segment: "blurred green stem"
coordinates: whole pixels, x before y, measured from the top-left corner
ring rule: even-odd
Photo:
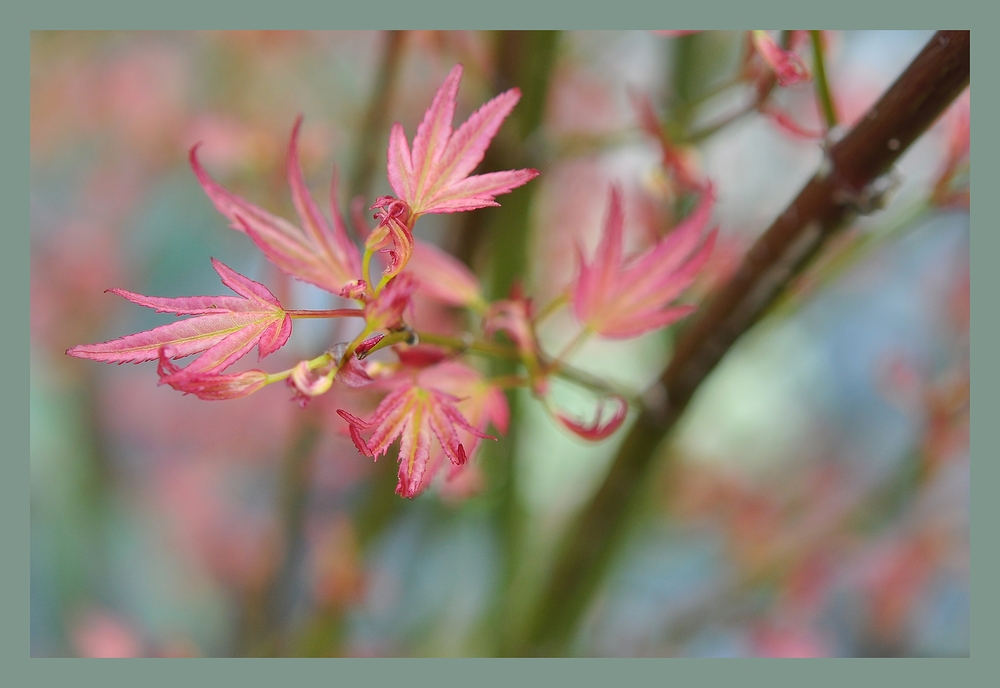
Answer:
[[[364,317],[364,313],[363,309],[355,308],[350,308],[346,309],[316,310],[299,310],[285,309],[285,313],[294,319],[316,318],[320,319],[329,318],[352,317]]]
[[[320,424],[315,407],[309,407],[296,416],[290,435],[288,447],[281,463],[279,481],[278,508],[281,537],[278,553],[280,565],[275,568],[275,573],[262,586],[246,593],[238,644],[239,654],[245,656],[268,656],[285,654],[288,649],[282,634],[282,611],[288,607],[286,596],[293,586],[296,566],[304,545],[303,530],[314,451],[320,435]]]
[[[777,85],[777,79],[773,73],[765,72],[753,83],[754,95],[750,103],[736,111],[723,116],[715,121],[692,130],[691,116],[696,106],[706,99],[701,95],[688,95],[683,102],[684,106],[678,110],[678,114],[684,118],[675,122],[678,143],[693,144],[698,143],[710,137],[731,124],[760,109],[768,99]],[[783,31],[782,36],[782,46],[787,49],[790,45],[791,31]],[[694,59],[686,55],[678,55],[678,65],[689,64]],[[684,78],[680,78],[674,89],[691,89]],[[737,84],[743,79],[742,74],[743,66],[741,66]],[[683,37],[693,39],[698,35]],[[682,56],[687,61],[680,61]],[[677,77],[683,77],[680,73]]]
[[[533,167],[533,158],[525,142],[537,136],[543,119],[551,75],[555,64],[559,33],[552,31],[502,31],[494,34],[497,69],[493,86],[494,93],[519,86],[523,96],[487,152],[482,172]],[[488,244],[490,260],[487,287],[490,300],[508,296],[513,285],[528,273],[530,237],[530,209],[540,184],[537,179],[505,196],[500,207],[465,215],[459,240],[459,256],[469,262]],[[481,630],[485,641],[494,653],[500,652],[515,620],[511,583],[516,573],[525,513],[518,495],[515,453],[519,413],[518,390],[507,394],[511,417],[510,430],[503,441],[483,446],[481,461],[493,470],[491,480],[500,492],[501,507],[498,514],[504,563],[502,579],[493,604]],[[518,373],[517,361],[494,360],[490,369],[491,377],[505,377]]]
[[[547,356],[543,355],[540,362],[545,374],[560,377],[602,394],[615,394],[623,397],[633,404],[642,403],[634,391],[623,388],[577,368],[560,359],[564,356],[565,352],[555,359],[549,360]],[[458,352],[476,353],[500,358],[512,362],[521,361],[521,356],[516,349],[500,344],[480,340],[466,341],[462,339],[433,333],[419,332],[418,337],[420,342],[439,345],[451,348]],[[531,382],[526,378],[519,378],[527,385]],[[507,377],[511,374],[503,374]]]
[[[462,352],[472,352],[512,360],[520,360],[520,354],[512,347],[481,340],[475,340],[467,341],[460,338],[428,332],[418,332],[417,336],[421,343],[440,345]]]
[[[826,73],[823,46],[822,32],[817,30],[810,30],[810,34],[814,59],[814,76],[817,98],[820,104],[828,130],[835,128],[838,124],[838,119],[832,95],[829,86]]]
[[[671,43],[673,50],[673,67],[667,92],[672,96],[669,109],[670,120],[679,132],[683,132],[687,130],[695,106],[698,101],[696,90],[698,81],[696,77],[697,67],[697,50],[701,37],[697,34],[689,34],[674,39]]]
[[[384,159],[384,149],[382,145],[388,126],[392,100],[398,78],[400,63],[406,38],[406,31],[386,31],[385,46],[358,136],[359,146],[353,166],[353,172],[348,186],[349,200],[359,196],[370,198],[372,182],[379,161]]]

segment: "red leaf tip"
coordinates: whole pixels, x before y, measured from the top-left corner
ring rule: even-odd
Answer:
[[[627,415],[628,403],[624,398],[617,394],[610,398],[617,403],[618,407],[609,419],[602,424],[601,419],[604,414],[604,400],[600,402],[593,419],[589,424],[577,420],[558,410],[554,412],[555,417],[562,425],[575,434],[589,441],[599,441],[611,436],[623,423]]]

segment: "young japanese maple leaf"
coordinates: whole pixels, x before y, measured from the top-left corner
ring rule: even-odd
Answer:
[[[333,178],[330,193],[332,225],[319,209],[305,184],[297,153],[297,140],[302,121],[300,116],[293,129],[287,155],[287,173],[293,201],[303,229],[251,203],[224,188],[212,179],[197,159],[197,144],[190,151],[190,163],[201,185],[217,209],[230,220],[232,228],[247,234],[271,262],[287,274],[338,295],[346,285],[361,277],[361,263],[359,251],[349,238],[336,199],[336,173]]]
[[[597,334],[614,339],[630,338],[668,325],[694,311],[696,306],[686,305],[666,308],[690,285],[711,254],[717,233],[714,229],[698,248],[703,230],[711,215],[713,196],[711,188],[706,189],[697,208],[668,235],[642,254],[630,260],[623,258],[624,214],[620,190],[611,187],[610,206],[602,238],[592,263],[586,262],[579,247],[579,274],[572,288],[572,309],[579,322]]]
[[[405,203],[389,196],[378,197],[371,209],[380,209],[376,216],[380,221],[376,228],[369,233],[365,245],[367,251],[379,251],[387,257],[387,264],[383,274],[383,279],[390,279],[398,275],[411,258],[415,242],[411,229],[414,218],[410,216],[409,210]],[[349,295],[344,291],[343,296]]]
[[[186,394],[192,394],[203,400],[227,400],[247,396],[268,384],[270,377],[266,372],[255,369],[233,374],[192,370],[174,365],[169,359],[173,352],[171,347],[167,346],[160,349],[158,368],[160,379],[159,384],[166,384]]]
[[[506,397],[501,388],[485,379],[480,372],[462,363],[453,360],[439,363],[421,370],[416,379],[421,386],[433,388],[457,398],[456,408],[470,424],[484,434],[491,423],[502,434],[507,432],[510,415]],[[432,446],[420,491],[426,487],[444,464],[445,454],[443,447]],[[473,434],[459,427],[458,437],[470,460],[474,457],[482,436]],[[452,464],[447,474],[447,482],[455,481],[461,473],[469,469],[467,464]]]
[[[423,387],[409,379],[387,395],[378,406],[371,420],[365,421],[343,410],[336,411],[349,423],[351,437],[359,451],[364,455],[375,458],[385,454],[396,438],[400,437],[399,462],[399,481],[396,492],[404,497],[411,498],[417,495],[428,482],[423,479],[431,457],[431,436],[435,437],[444,453],[455,466],[467,463],[468,455],[458,433],[462,430],[477,438],[495,439],[472,426],[456,407],[458,399],[436,389]],[[367,441],[362,437],[361,431],[374,431]]]
[[[186,374],[220,372],[245,355],[256,345],[261,359],[283,346],[291,334],[291,319],[271,292],[263,285],[238,273],[213,258],[213,266],[224,284],[240,296],[202,296],[171,298],[145,296],[120,289],[109,290],[137,304],[165,312],[194,317],[103,343],[75,346],[67,351],[67,355],[112,363],[136,363],[159,359],[162,350],[166,350],[170,358],[176,359],[200,353],[201,355],[183,370]]]
[[[452,131],[457,94],[462,74],[462,65],[455,65],[438,91],[418,128],[411,151],[401,124],[395,123],[391,129],[387,160],[387,171],[390,184],[396,194],[409,208],[409,227],[415,217],[423,214],[460,212],[496,205],[495,196],[509,192],[536,177],[539,171],[532,169],[512,170],[469,176],[482,160],[486,150],[502,124],[520,98],[520,89],[513,88],[497,96],[482,106],[456,131]]]

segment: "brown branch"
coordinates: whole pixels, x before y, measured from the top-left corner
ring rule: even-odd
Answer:
[[[830,237],[857,214],[879,208],[881,179],[897,160],[963,90],[970,80],[970,40],[968,31],[940,31],[934,37],[856,127],[830,149],[819,171],[749,251],[735,277],[713,297],[696,322],[682,333],[672,360],[659,383],[646,394],[648,404],[627,436],[604,482],[568,535],[541,598],[543,602],[522,652],[528,654],[556,654],[564,651],[593,593],[597,589],[630,515],[630,507],[640,494],[663,439],[672,429],[696,390],[730,348],[761,316]]]

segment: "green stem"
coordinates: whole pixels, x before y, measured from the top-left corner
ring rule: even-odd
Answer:
[[[373,252],[370,247],[366,246],[362,258],[362,275],[368,292],[374,293],[372,289],[370,274],[370,266],[373,255]]]
[[[821,106],[828,130],[835,128],[838,124],[838,119],[831,91],[830,91],[826,74],[821,31],[811,29],[810,34],[812,44],[814,60],[814,77],[817,98]]]
[[[734,122],[760,109],[770,95],[777,83],[776,78],[772,75],[762,77],[762,82],[756,86],[756,93],[752,102],[743,108],[699,129],[678,138],[678,143],[691,145],[703,141]]]
[[[603,395],[616,395],[626,399],[630,405],[641,407],[643,403],[641,397],[632,390],[627,389],[562,362],[552,362],[546,369],[546,373],[575,383]]]
[[[345,362],[349,360],[351,356],[359,345],[374,332],[370,325],[366,325],[364,329],[351,341],[338,362],[338,367],[343,366]]]
[[[312,359],[307,362],[307,368],[311,371],[333,362],[331,354],[325,351],[324,353]],[[295,368],[291,368],[280,372],[268,375],[267,384],[281,381],[291,376]]]
[[[569,302],[569,292],[563,292],[554,298],[538,312],[534,319],[534,324],[536,327],[557,311],[561,307],[565,305]]]
[[[375,289],[374,293],[377,297],[385,287],[393,276],[394,275],[383,274],[380,280]]]
[[[489,378],[490,383],[498,387],[505,389],[512,389],[530,386],[531,380],[523,376],[515,375],[504,375],[495,377]]]
[[[740,119],[758,110],[770,96],[777,84],[777,80],[773,73],[768,73],[759,78],[754,85],[755,92],[752,102],[748,105],[733,113],[726,115],[712,123],[693,131],[689,127],[694,100],[691,95],[686,96],[685,107],[679,109],[678,113],[683,119],[674,118],[679,132],[675,137],[679,144],[692,144],[700,142]],[[677,78],[674,89],[690,90],[690,87],[683,78]],[[787,49],[790,39],[791,32],[785,31],[782,35],[782,45]],[[694,39],[698,35],[694,34],[683,38]],[[687,56],[688,64],[692,58]]]
[[[688,101],[687,105],[690,109],[694,109],[727,90],[744,83],[744,79],[742,73],[738,73],[714,85],[699,93]]]
[[[555,357],[553,364],[557,367],[562,364],[565,359],[585,342],[594,331],[589,327],[584,327],[571,339]]]
[[[537,151],[544,146],[526,145],[543,138],[541,126],[546,106],[550,80],[556,63],[560,33],[553,31],[504,31],[495,33],[495,56],[494,93],[519,86],[523,97],[501,129],[486,155],[481,169],[485,172],[540,166]],[[517,444],[520,393],[508,393],[511,420],[510,429],[503,441],[484,445],[480,460],[497,492],[500,504],[496,515],[503,551],[503,568],[493,604],[479,628],[483,641],[490,645],[484,654],[501,654],[514,625],[520,606],[511,585],[520,561],[521,542],[526,518],[525,509],[517,491],[517,463],[514,451]],[[528,271],[531,239],[530,215],[534,195],[540,187],[536,180],[504,196],[500,207],[464,215],[457,254],[470,265],[478,257],[488,258],[488,275],[484,282],[489,300],[504,298],[516,281],[523,280]],[[500,376],[515,374],[520,356],[512,356],[507,360],[494,361],[489,373]]]
[[[510,360],[520,360],[521,356],[516,349],[499,344],[480,340],[467,340],[450,336],[427,332],[418,332],[417,337],[421,343],[434,344],[454,349],[461,352],[478,353]]]
[[[669,44],[673,52],[673,68],[667,90],[671,97],[669,110],[670,120],[674,122],[681,131],[685,131],[689,125],[696,96],[696,85],[699,81],[696,76],[698,59],[698,45],[701,38],[696,34],[691,34],[678,37]]]
[[[384,162],[384,133],[388,128],[391,102],[398,79],[399,69],[407,32],[403,31],[386,31],[386,42],[382,57],[357,139],[360,143],[353,168],[353,173],[348,187],[350,199],[357,196],[368,197],[376,168],[380,159]]]
[[[641,405],[640,397],[633,391],[628,390],[599,378],[559,360],[552,360],[541,364],[546,375],[553,375],[568,380],[603,394],[622,396],[632,404]],[[520,360],[521,356],[515,349],[491,342],[479,340],[469,341],[454,337],[426,332],[418,332],[417,336],[420,342],[445,346],[460,352],[476,353],[511,360]],[[527,378],[518,378],[527,382]]]
[[[760,103],[756,99],[752,104],[737,111],[723,117],[718,120],[695,131],[689,133],[678,139],[678,143],[689,144],[687,145],[698,143],[710,137],[734,122],[757,110]]]

